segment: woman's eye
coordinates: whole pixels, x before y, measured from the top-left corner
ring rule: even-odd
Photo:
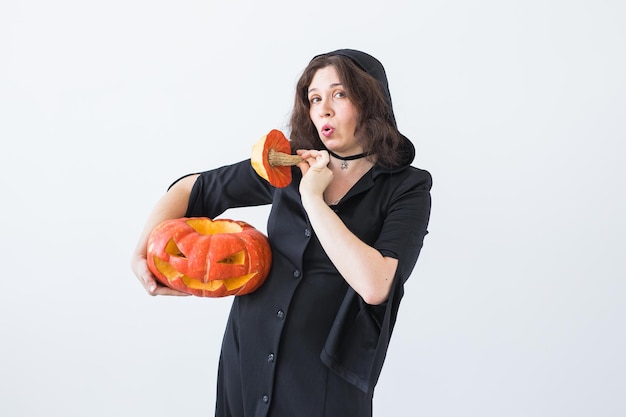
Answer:
[[[345,98],[346,96],[345,92],[341,91],[337,92],[335,94],[336,99],[337,98]]]
[[[320,101],[320,98],[318,97],[311,97],[310,99],[309,97],[309,102],[312,103],[316,103]]]

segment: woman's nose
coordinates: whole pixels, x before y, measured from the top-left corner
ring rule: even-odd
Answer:
[[[332,107],[327,104],[329,102],[325,101],[324,101],[320,107],[320,115],[323,117],[330,117],[333,113]]]

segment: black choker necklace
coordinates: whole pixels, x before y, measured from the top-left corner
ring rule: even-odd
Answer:
[[[345,170],[349,167],[347,161],[359,159],[364,157],[367,155],[364,153],[362,153],[350,156],[344,157],[340,156],[329,150],[328,149],[329,154],[335,158],[341,160],[341,169]]]

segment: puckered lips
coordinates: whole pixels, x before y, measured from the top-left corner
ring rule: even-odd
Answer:
[[[332,126],[328,124],[326,124],[322,127],[321,132],[321,133],[324,137],[328,137],[327,138],[331,136],[335,130],[336,129]]]

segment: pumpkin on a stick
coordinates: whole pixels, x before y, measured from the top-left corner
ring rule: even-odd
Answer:
[[[283,188],[290,184],[292,180],[291,167],[298,164],[303,160],[300,156],[291,154],[291,149],[290,142],[281,131],[274,129],[267,134],[261,137],[254,145],[252,149],[251,164],[257,174],[263,178],[276,188]]]

